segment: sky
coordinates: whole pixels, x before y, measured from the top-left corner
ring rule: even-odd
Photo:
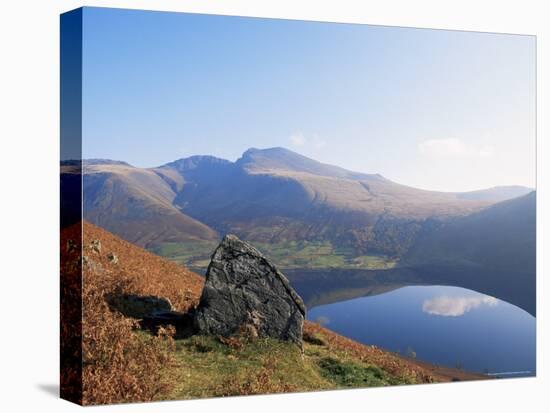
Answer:
[[[448,191],[466,191],[501,185],[535,186],[536,133],[535,128],[535,37],[528,36],[361,25],[175,13],[85,8],[83,23],[83,157],[123,160],[140,167],[153,167],[187,156],[208,154],[235,161],[247,148],[285,147],[322,162],[365,173],[379,173],[395,182],[426,189]]]

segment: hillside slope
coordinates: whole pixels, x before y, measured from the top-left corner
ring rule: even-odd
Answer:
[[[467,265],[480,265],[485,268],[492,267],[503,271],[498,265],[504,262],[508,264],[506,269],[517,270],[523,268],[533,272],[535,263],[534,259],[536,234],[536,193],[533,191],[528,194],[518,198],[498,203],[479,212],[468,216],[442,222],[434,222],[419,235],[418,242],[404,258],[405,262],[411,264],[429,263],[440,264],[461,262]],[[513,262],[514,268],[510,268],[511,263],[506,259],[511,256],[518,256],[517,260]]]
[[[533,190],[527,195],[498,203],[475,214],[442,222],[433,220],[419,233],[416,243],[401,260],[401,265],[420,269],[429,277],[429,272],[437,272],[440,282],[456,283],[465,287],[474,286],[476,290],[488,293],[499,291],[495,295],[514,303],[535,315],[536,262],[536,194]]]
[[[84,221],[82,229],[85,261],[89,264],[84,266],[85,274],[91,277],[111,275],[119,279],[129,281],[124,288],[124,294],[150,295],[168,298],[177,311],[186,311],[198,304],[198,297],[201,293],[204,281],[202,277],[184,267],[157,256],[122,239],[99,227]],[[100,252],[91,249],[90,244],[100,241]],[[117,259],[110,258],[111,254]]]
[[[339,167],[321,163],[283,148],[265,149],[249,149],[234,164],[211,157],[194,157],[180,160],[159,168],[163,170],[175,169],[192,188],[188,188],[189,192],[206,192],[218,187],[222,192],[218,199],[235,204],[239,201],[237,210],[226,211],[225,217],[240,216],[239,210],[250,210],[253,204],[257,209],[256,214],[263,215],[265,210],[285,213],[288,203],[302,207],[295,215],[302,217],[308,210],[322,207],[347,212],[361,212],[373,215],[385,214],[394,218],[424,218],[433,216],[464,215],[491,203],[525,194],[526,188],[520,187],[493,188],[488,190],[460,193],[430,191],[418,189],[395,183],[377,174],[366,174],[349,171]],[[221,208],[204,201],[200,206],[196,205],[203,197],[190,198],[190,194],[183,194],[175,200],[183,207],[198,214],[215,216]],[[254,197],[248,192],[238,189],[244,187],[259,187],[260,181],[267,186],[263,191],[253,190]],[[203,158],[199,168],[180,167],[188,164],[196,158]],[[296,199],[288,197],[290,188],[294,188]],[[193,200],[185,205],[187,199]],[[230,190],[222,191],[229,186]]]
[[[427,216],[463,213],[472,211],[484,203],[459,199],[455,194],[421,190],[397,184],[376,174],[364,174],[352,172],[335,166],[323,164],[283,148],[261,149],[249,149],[234,163],[226,164],[223,173],[217,174],[217,179],[211,180],[198,173],[191,175],[187,169],[178,169],[183,177],[189,176],[188,182],[193,185],[189,192],[205,192],[214,190],[214,184],[221,190],[228,188],[218,198],[239,207],[226,212],[220,219],[240,218],[245,210],[249,212],[255,207],[252,218],[266,215],[266,210],[271,214],[288,215],[292,217],[308,218],[308,213],[324,208],[348,212],[361,212],[374,216],[383,213],[396,218],[422,218]],[[197,206],[202,198],[197,197],[185,207],[190,211],[214,218],[222,209],[205,201]],[[175,200],[183,205],[188,196],[183,189],[183,194]],[[171,168],[170,164],[161,168]],[[211,167],[203,170],[213,171]],[[245,192],[242,188],[249,188]]]
[[[273,340],[236,337],[221,341],[214,337],[194,336],[172,340],[170,331],[161,330],[157,337],[136,329],[135,322],[110,307],[108,299],[114,295],[130,294],[168,298],[179,311],[186,311],[198,303],[203,282],[202,278],[182,267],[147,252],[87,222],[83,223],[83,343],[86,360],[84,368],[84,404],[124,402],[144,400],[219,396],[373,386],[481,379],[486,377],[458,370],[442,368],[404,358],[375,347],[360,344],[340,336],[315,324],[307,322],[305,326],[305,351],[303,355],[296,345]],[[80,251],[75,238],[80,231],[74,227],[65,228],[60,239],[66,263],[72,261]]]
[[[111,308],[114,298],[129,294],[140,296],[162,296],[168,298],[176,308],[184,311],[195,305],[202,286],[202,278],[175,264],[163,260],[86,222],[66,227],[61,232],[61,296],[62,320],[61,373],[62,393],[71,400],[87,405],[152,400],[172,388],[173,383],[162,371],[175,360],[172,349],[173,341],[168,332],[160,332],[156,337],[137,334],[138,323]]]
[[[530,188],[514,185],[516,186],[503,186],[461,193],[457,193],[457,197],[464,199],[496,202],[500,202],[520,197],[532,192],[532,188]]]
[[[83,213],[86,220],[102,227],[137,245],[151,247],[160,242],[180,242],[192,240],[217,240],[216,232],[204,224],[183,213],[172,204],[176,194],[170,186],[155,172],[147,169],[136,168],[124,163],[96,159],[94,162],[87,162],[83,168]],[[71,169],[62,167],[61,182],[71,182]]]
[[[234,163],[211,157],[192,157],[161,166],[155,170],[181,177],[182,186],[174,202],[181,210],[222,233],[231,232],[245,239],[255,242],[279,243],[291,240],[328,241],[338,248],[353,248],[357,254],[374,253],[400,255],[410,247],[424,220],[431,217],[442,218],[465,215],[478,211],[494,202],[490,194],[498,194],[499,199],[504,195],[497,190],[477,196],[460,193],[448,193],[422,190],[395,183],[377,174],[366,174],[351,172],[339,167],[323,164],[283,148],[249,149]],[[513,196],[513,191],[509,191],[507,196]]]

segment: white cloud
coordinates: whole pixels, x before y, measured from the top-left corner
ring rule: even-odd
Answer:
[[[301,147],[305,145],[306,144],[306,140],[305,136],[301,133],[295,133],[290,136],[290,144],[293,146],[297,147]]]
[[[315,134],[310,137],[306,138],[306,136],[302,133],[294,133],[289,137],[290,145],[294,147],[307,148],[305,147],[315,150],[320,150],[326,146],[326,141],[321,139]]]
[[[418,144],[418,149],[420,154],[429,156],[434,157],[452,157],[459,156],[465,154],[467,150],[465,145],[460,139],[454,138],[447,138],[445,139],[431,139],[423,141]]]
[[[418,152],[423,156],[440,159],[457,158],[488,158],[493,156],[494,152],[494,148],[489,145],[466,144],[463,140],[456,138],[443,138],[441,139],[429,139],[418,143]]]
[[[482,295],[477,297],[453,297],[443,296],[423,301],[422,311],[432,315],[456,317],[461,316],[473,309],[480,307],[481,305],[496,306],[498,302],[496,298],[489,296]]]

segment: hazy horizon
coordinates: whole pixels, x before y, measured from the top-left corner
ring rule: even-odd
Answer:
[[[378,173],[393,181],[426,190],[465,191],[507,185],[535,186],[535,38],[530,36],[237,17],[92,8],[84,8],[83,119],[83,157],[122,160],[139,167],[151,167],[194,155],[211,155],[234,161],[248,148],[284,147],[310,158],[357,172]]]

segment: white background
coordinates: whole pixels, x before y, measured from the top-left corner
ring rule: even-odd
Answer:
[[[1,364],[0,409],[5,412],[20,411],[62,412],[77,410],[77,406],[58,399],[58,249],[59,41],[59,13],[84,5],[182,11],[300,19],[532,34],[538,35],[538,353],[538,377],[533,379],[512,379],[479,383],[463,383],[315,393],[101,407],[102,411],[198,411],[231,410],[292,411],[352,411],[493,412],[548,411],[550,386],[548,359],[548,282],[544,279],[548,261],[543,255],[547,249],[548,218],[541,211],[548,211],[548,167],[542,159],[549,161],[547,149],[549,83],[550,15],[544,8],[546,1],[466,0],[389,0],[381,2],[336,0],[330,1],[245,0],[157,1],[73,1],[51,0],[33,1],[10,0],[1,2],[0,11],[0,140],[0,210],[0,328]]]

